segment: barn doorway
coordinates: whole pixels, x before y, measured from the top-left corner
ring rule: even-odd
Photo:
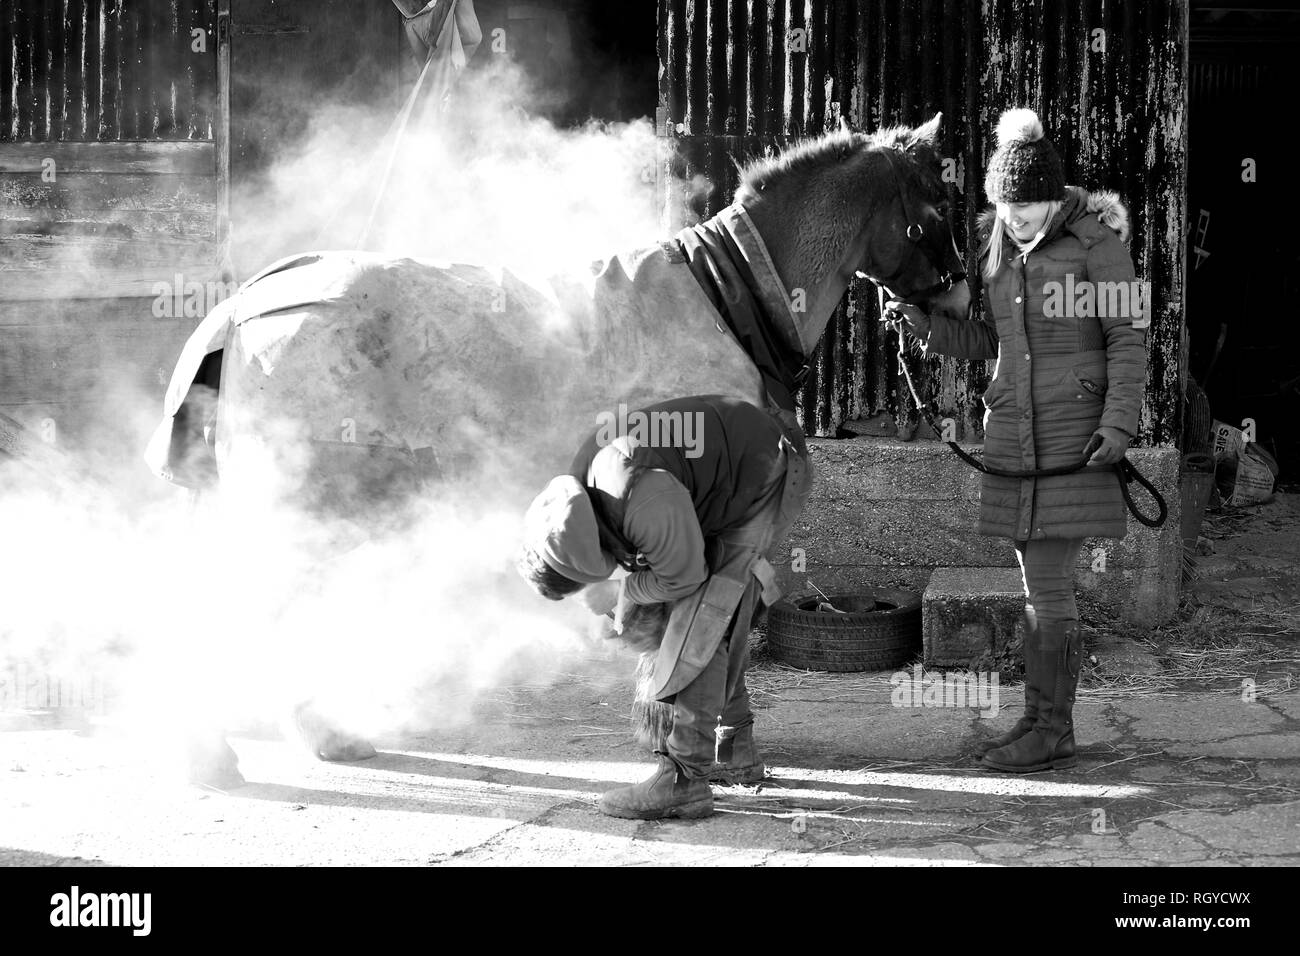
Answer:
[[[504,47],[528,75],[533,93],[531,111],[561,126],[580,125],[588,121],[627,122],[654,115],[658,97],[657,0],[525,0],[474,0],[487,52]]]
[[[1300,3],[1232,3],[1212,0],[1191,5],[1188,143],[1187,327],[1190,341],[1189,373],[1205,390],[1214,418],[1240,427],[1244,419],[1255,420],[1259,444],[1278,459],[1279,486],[1300,491],[1300,283],[1300,235],[1288,210],[1291,100],[1300,84]]]

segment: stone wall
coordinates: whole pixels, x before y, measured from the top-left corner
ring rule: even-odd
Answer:
[[[981,476],[940,442],[861,437],[847,440],[810,439],[810,453],[816,472],[814,490],[807,508],[786,539],[774,548],[771,556],[787,594],[811,591],[809,580],[824,591],[896,586],[923,592],[934,568],[1017,567],[1010,540],[975,535]],[[1130,448],[1129,459],[1161,492],[1170,510],[1162,528],[1150,530],[1131,516],[1125,539],[1088,539],[1081,554],[1075,581],[1082,606],[1108,610],[1127,621],[1148,625],[1168,620],[1177,609],[1182,557],[1178,484],[1179,454],[1175,448]],[[1133,485],[1133,494],[1142,512],[1154,514],[1157,508],[1140,486]],[[980,445],[962,445],[966,451],[979,452]]]

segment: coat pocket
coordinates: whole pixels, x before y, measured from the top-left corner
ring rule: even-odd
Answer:
[[[1104,401],[1108,383],[1105,374],[1091,369],[1075,367],[1068,371],[1061,387],[1061,394],[1064,399],[1076,401],[1091,401],[1100,402]]]

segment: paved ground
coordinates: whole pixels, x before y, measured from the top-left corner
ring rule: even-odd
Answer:
[[[1014,722],[1020,690],[1002,690],[1004,713],[990,721],[964,708],[895,708],[887,676],[825,679],[765,668],[756,673],[760,711],[757,727],[772,769],[761,787],[717,789],[717,815],[697,822],[642,823],[604,818],[594,806],[601,790],[644,777],[649,763],[626,738],[627,660],[600,657],[580,662],[553,687],[513,687],[477,704],[475,724],[460,730],[384,741],[380,757],[351,765],[315,764],[280,739],[233,738],[249,785],[224,794],[177,785],[172,774],[107,725],[97,730],[14,728],[0,737],[0,862],[140,864],[690,864],[811,865],[881,862],[921,865],[1043,863],[1296,865],[1300,851],[1300,691],[1248,703],[1220,692],[1181,693],[1119,701],[1082,697],[1076,714],[1085,757],[1075,770],[1014,779],[974,768],[973,741]]]
[[[350,765],[318,764],[275,735],[231,737],[249,785],[225,794],[182,785],[160,750],[144,746],[110,721],[59,726],[40,716],[0,717],[0,863],[23,864],[678,864],[803,865],[860,864],[1295,865],[1300,862],[1300,691],[1286,681],[1261,679],[1256,700],[1241,692],[1238,672],[1210,673],[1203,682],[1147,685],[1141,676],[1166,666],[1149,650],[1124,641],[1092,647],[1098,680],[1082,689],[1076,715],[1083,760],[1073,771],[1012,778],[976,769],[974,743],[1014,723],[1022,701],[1019,686],[1000,687],[1001,714],[988,720],[972,708],[895,706],[889,675],[806,675],[760,660],[753,674],[758,734],[771,770],[761,787],[716,789],[718,813],[705,821],[648,823],[604,818],[594,806],[600,791],[643,778],[651,766],[627,736],[631,658],[600,650],[559,663],[554,672],[464,703],[465,726],[383,740],[378,758]],[[1197,591],[1227,609],[1236,601],[1296,603],[1289,580],[1300,543],[1300,511],[1291,498],[1258,512],[1257,520],[1281,523],[1264,538],[1211,536]]]
[[[1208,514],[1201,530],[1200,553],[1196,559],[1199,574],[1195,592],[1203,602],[1241,608],[1285,606],[1295,607],[1300,601],[1300,493],[1277,494],[1271,501],[1249,509],[1226,510]]]

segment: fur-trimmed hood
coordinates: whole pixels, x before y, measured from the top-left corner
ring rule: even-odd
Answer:
[[[1055,221],[1049,227],[1048,234],[1049,238],[1063,226],[1078,234],[1087,233],[1089,216],[1115,232],[1121,241],[1127,243],[1131,233],[1129,212],[1117,193],[1109,190],[1089,191],[1080,187],[1068,186],[1066,197]],[[989,236],[996,214],[996,206],[989,206],[979,216],[977,222],[980,244]]]

